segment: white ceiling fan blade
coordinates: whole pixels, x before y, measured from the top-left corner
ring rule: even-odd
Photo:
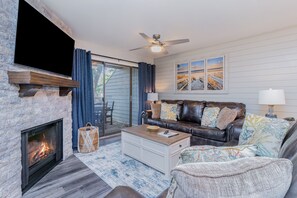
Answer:
[[[188,39],[180,39],[178,40],[165,41],[161,43],[165,44],[163,45],[169,46],[179,44],[185,43],[191,41]]]
[[[149,46],[142,46],[144,47],[133,48],[135,49],[131,49],[128,51],[133,51],[141,49],[147,49],[151,47]]]
[[[152,38],[148,36],[144,33],[139,33],[147,42],[151,43],[155,43],[155,40]]]

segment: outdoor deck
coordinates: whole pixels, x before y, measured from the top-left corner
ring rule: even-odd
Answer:
[[[130,125],[126,123],[122,123],[117,121],[113,121],[113,123],[111,126],[109,122],[106,122],[105,125],[105,133],[104,135],[106,136],[118,133],[120,133],[122,128],[128,127]],[[101,126],[99,126],[99,136],[103,137],[103,131]]]

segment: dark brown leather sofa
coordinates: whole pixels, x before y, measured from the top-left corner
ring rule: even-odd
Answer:
[[[292,127],[288,132],[283,142],[280,153],[279,157],[284,158],[286,158],[292,161],[293,165],[293,172],[291,185],[285,197],[286,198],[296,198],[297,196],[297,124],[295,121],[295,123]],[[106,197],[107,198],[144,198],[143,196],[131,188],[130,187],[122,186],[118,186],[109,193]],[[167,190],[166,190],[160,194],[157,198],[165,198],[167,194]],[[236,139],[240,136],[236,136],[235,139],[228,143],[231,145],[230,143],[237,144],[237,143]]]
[[[151,115],[147,114],[144,117],[144,123],[151,125],[156,125],[161,127],[184,132],[192,134],[191,141],[191,145],[208,145],[221,146],[234,138],[232,136],[233,132],[240,133],[243,123],[245,116],[246,111],[245,104],[240,103],[228,102],[215,102],[201,101],[179,100],[163,100],[161,101],[170,104],[177,104],[177,121],[170,120],[154,119],[151,118]],[[221,109],[225,107],[237,110],[237,116],[235,120],[227,126],[226,130],[221,130],[217,128],[213,128],[201,126],[201,122],[203,113],[205,107],[218,107]]]

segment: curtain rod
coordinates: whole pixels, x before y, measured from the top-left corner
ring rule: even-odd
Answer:
[[[138,62],[128,60],[116,58],[114,57],[102,55],[94,53],[90,53],[93,55],[98,56],[105,58],[115,59],[115,60],[128,62],[138,64]]]

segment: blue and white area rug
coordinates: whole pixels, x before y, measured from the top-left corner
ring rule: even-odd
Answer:
[[[81,153],[76,153],[75,156],[81,160],[85,164],[102,179],[110,186],[113,188],[120,185],[129,186],[136,190],[146,197],[149,198],[153,198],[160,194],[164,190],[169,187],[169,180],[163,174],[148,166],[134,159],[127,156],[121,154],[121,142],[114,142],[116,143],[109,144],[105,146],[99,147],[99,150],[95,152],[85,154]]]

